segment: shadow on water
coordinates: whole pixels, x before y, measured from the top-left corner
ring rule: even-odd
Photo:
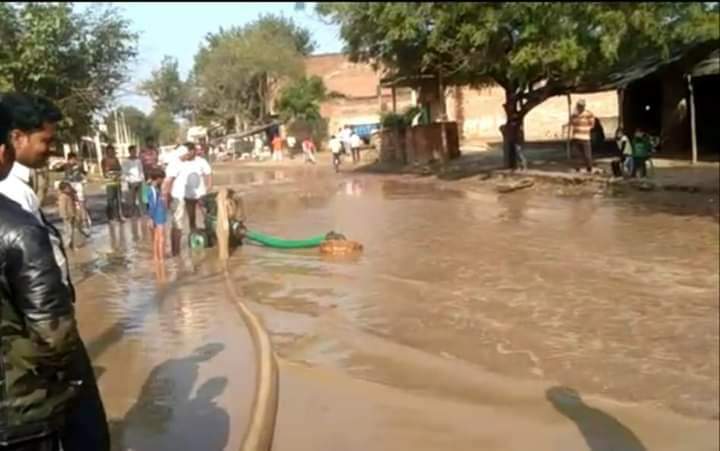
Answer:
[[[614,417],[596,408],[587,405],[574,389],[566,387],[552,387],[546,391],[546,398],[552,403],[556,410],[574,422],[584,437],[590,451],[647,451],[647,449],[633,432]]]
[[[223,377],[210,378],[197,388],[194,398],[190,395],[198,379],[200,364],[209,361],[225,349],[223,344],[211,343],[196,349],[190,356],[180,359],[170,359],[154,368],[142,388],[136,404],[130,408],[124,419],[111,422],[112,449],[116,451],[132,450],[137,451],[187,450],[224,451],[229,439],[230,423],[229,414],[214,402],[223,393],[229,381]]]

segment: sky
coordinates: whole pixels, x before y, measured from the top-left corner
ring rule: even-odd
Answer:
[[[316,43],[316,53],[330,53],[342,51],[342,42],[339,36],[338,27],[324,23],[314,13],[314,3],[305,3],[305,11],[295,11],[295,3],[229,3],[197,2],[181,3],[131,3],[117,2],[111,4],[120,10],[124,17],[131,21],[131,29],[140,34],[138,44],[139,55],[133,65],[128,90],[136,92],[140,82],[150,77],[152,71],[158,67],[164,55],[177,57],[182,78],[186,77],[193,64],[194,56],[208,33],[217,31],[220,27],[227,28],[234,25],[242,25],[254,20],[263,14],[271,13],[291,18],[297,23],[310,31]],[[118,100],[120,104],[134,106],[148,113],[152,110],[152,103],[149,97],[139,94],[124,94]]]

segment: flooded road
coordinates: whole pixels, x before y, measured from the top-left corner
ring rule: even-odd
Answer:
[[[218,451],[239,449],[248,422],[255,386],[254,357],[252,343],[242,320],[228,303],[223,288],[223,278],[207,256],[200,255],[179,260],[168,260],[163,271],[152,264],[149,236],[142,223],[136,220],[96,227],[91,244],[71,255],[72,267],[78,299],[78,319],[80,330],[92,359],[109,419],[114,451],[199,450]]]
[[[231,184],[244,194],[249,228],[289,238],[301,238],[335,230],[365,245],[364,254],[353,258],[321,257],[316,250],[280,251],[246,244],[231,257],[230,274],[237,292],[268,328],[280,361],[280,402],[274,449],[278,451],[530,450],[571,451],[718,450],[718,218],[677,214],[622,199],[554,197],[530,191],[501,196],[487,189],[378,176],[330,173],[324,168],[267,169],[219,168],[214,184]],[[252,347],[240,319],[228,303],[211,252],[167,263],[167,283],[158,282],[149,261],[149,245],[129,222],[117,230],[107,229],[106,246],[76,261],[75,279],[85,279],[79,288],[81,328],[99,373],[101,389],[117,434],[116,449],[171,449],[173,443],[190,443],[188,450],[236,449],[243,433],[253,384]],[[200,421],[218,433],[200,434],[191,425]]]
[[[283,364],[281,371],[281,402],[276,449],[364,449],[479,449],[477,443],[489,444],[481,449],[718,449],[718,219],[671,214],[619,199],[560,198],[528,192],[508,195],[376,176],[330,175],[312,168],[299,171],[282,170],[232,175],[245,193],[250,228],[294,239],[334,230],[365,244],[365,254],[355,259],[329,260],[312,250],[288,252],[248,246],[234,253],[233,278],[250,305],[265,321]],[[310,410],[338,428],[308,428],[303,407],[318,405]],[[521,424],[527,433],[513,445],[505,445],[497,428],[516,432]],[[628,430],[623,423],[593,406],[603,406],[633,423]],[[595,447],[596,435],[605,437],[613,447]],[[554,428],[575,423],[578,429],[553,433]],[[634,428],[648,436],[628,438]],[[493,425],[484,432],[478,422]],[[536,446],[545,439],[547,448]]]

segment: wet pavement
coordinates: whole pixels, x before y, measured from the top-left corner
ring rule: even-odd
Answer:
[[[300,238],[334,230],[363,243],[366,252],[354,258],[321,257],[315,250],[281,251],[245,245],[230,258],[231,277],[245,303],[263,319],[280,359],[280,403],[274,450],[278,451],[369,450],[718,450],[718,218],[647,207],[636,200],[593,197],[563,198],[531,191],[499,195],[486,188],[470,189],[448,183],[420,183],[399,177],[329,173],[325,167],[279,169],[226,167],[216,177],[216,184],[231,184],[244,194],[249,228],[290,238]],[[81,328],[100,373],[100,384],[115,428],[121,432],[118,449],[163,449],[184,441],[196,414],[221,432],[191,435],[197,440],[212,440],[230,426],[225,446],[196,441],[191,450],[231,449],[243,433],[252,382],[252,347],[238,316],[229,305],[210,253],[167,263],[167,283],[159,285],[148,261],[149,244],[134,245],[130,224],[125,224],[125,245],[108,231],[107,248],[77,267],[77,274],[91,274],[79,287]]]
[[[77,292],[79,325],[93,362],[110,422],[114,450],[152,451],[185,449],[215,451],[239,449],[249,416],[255,387],[255,373],[253,347],[242,320],[229,304],[223,289],[223,277],[207,255],[186,256],[181,260],[167,260],[164,270],[154,266],[151,259],[149,235],[139,220],[95,227],[91,243],[71,255]]]

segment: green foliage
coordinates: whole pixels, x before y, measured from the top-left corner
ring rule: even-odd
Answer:
[[[159,133],[155,128],[152,120],[140,110],[131,106],[122,106],[117,109],[118,114],[124,114],[128,130],[132,134],[139,140],[140,144],[144,144],[147,138],[157,139]],[[113,140],[115,136],[115,130],[114,111],[105,117],[104,121],[108,131],[108,136]]]
[[[460,3],[318,3],[318,11],[340,25],[347,51],[353,60],[379,63],[389,71],[404,75],[423,73],[439,74],[447,84],[477,84],[492,81],[504,87],[512,99],[521,102],[514,111],[524,114],[550,95],[560,94],[599,80],[614,70],[633,64],[641,57],[654,54],[665,54],[676,45],[720,37],[717,7],[698,3],[565,3],[557,2],[513,3],[464,2]]]
[[[313,120],[295,119],[288,123],[287,128],[288,134],[294,136],[300,141],[309,136],[317,146],[328,138],[328,120],[324,118],[319,118]]]
[[[158,145],[170,145],[175,143],[180,131],[180,126],[175,120],[174,115],[170,112],[166,110],[156,108],[148,117],[152,126],[154,132],[154,136]]]
[[[513,3],[505,2],[407,3],[318,3],[317,11],[339,25],[351,60],[370,62],[393,74],[402,75],[435,74],[447,85],[479,85],[495,83],[504,88],[506,95],[505,111],[511,126],[504,137],[516,136],[524,116],[547,98],[581,89],[589,90],[614,71],[631,66],[641,58],[652,55],[666,55],[678,45],[720,38],[718,3],[684,3],[590,2],[586,3],[540,2]]]
[[[389,112],[385,112],[381,114],[380,123],[383,128],[396,128],[403,129],[409,126],[410,124],[405,115],[400,113]]]
[[[153,71],[151,77],[141,85],[141,90],[145,93],[153,100],[155,107],[170,112],[175,115],[185,112],[189,107],[190,99],[189,86],[182,79],[179,72],[177,59],[166,55],[163,59],[159,68]]]
[[[417,115],[423,112],[423,110],[422,106],[418,105],[414,106],[411,106],[407,107],[403,113],[403,117],[404,117],[407,124],[410,126]]]
[[[211,119],[225,120],[233,117],[248,122],[260,122],[267,119],[269,102],[279,81],[302,76],[304,69],[302,56],[312,51],[314,47],[308,31],[301,28],[288,19],[271,15],[265,16],[243,27],[234,27],[228,30],[220,29],[218,33],[208,35],[205,43],[196,56],[192,77],[193,81],[193,101],[195,110],[206,120]]]
[[[287,41],[291,41],[296,51],[303,56],[309,56],[315,49],[315,43],[312,39],[310,31],[294,23],[294,21],[281,15],[277,16],[272,14],[262,15],[254,22],[249,25],[245,32],[258,33],[267,36],[272,36]]]
[[[129,74],[128,64],[136,54],[136,35],[129,31],[129,23],[112,7],[93,5],[80,12],[74,11],[70,3],[0,3],[0,89],[9,89],[46,96],[56,102],[66,116],[63,124],[65,137],[75,139],[91,131],[94,114],[106,107]]]
[[[316,76],[298,78],[282,88],[276,101],[276,108],[282,120],[285,121],[299,119],[311,121],[320,119],[320,104],[326,97],[326,88],[322,79]]]
[[[382,113],[380,123],[383,128],[405,128],[411,126],[415,117],[424,110],[419,106],[408,106],[404,111],[400,113],[388,112]]]

